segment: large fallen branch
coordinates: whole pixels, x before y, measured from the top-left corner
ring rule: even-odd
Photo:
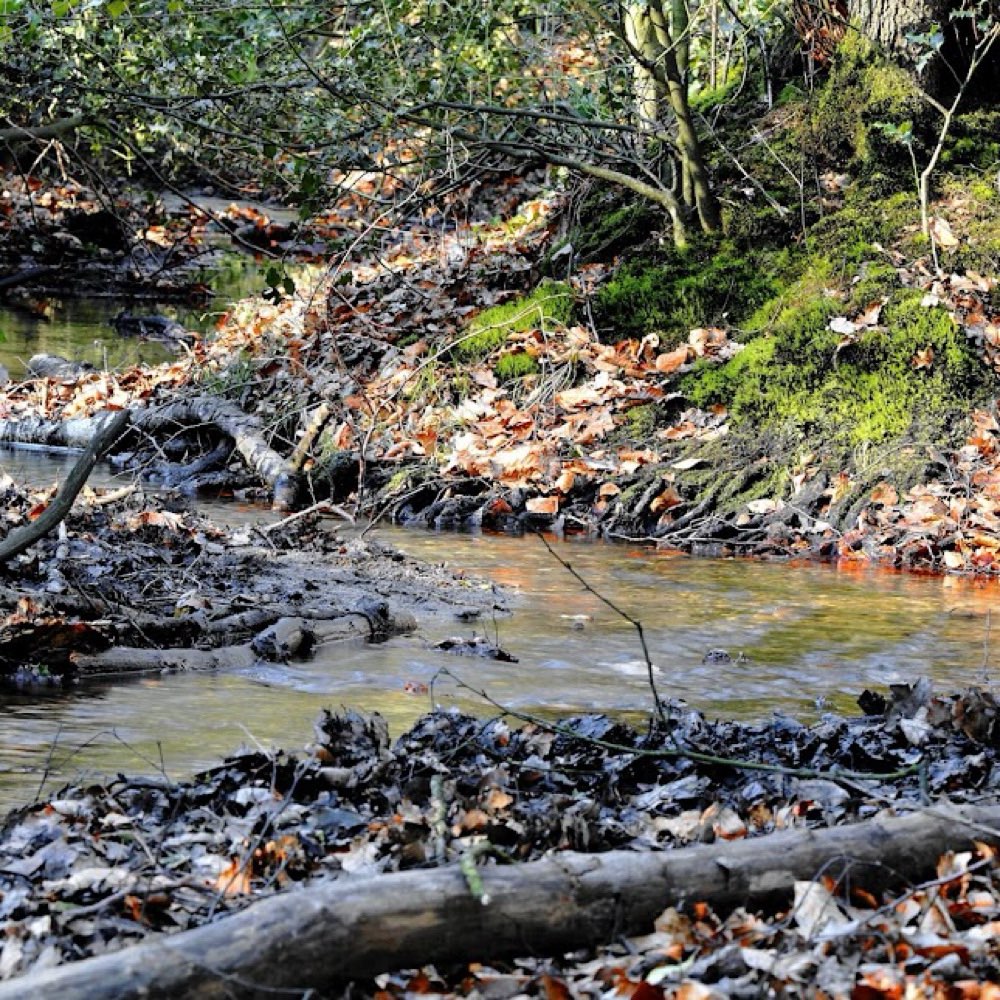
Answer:
[[[95,464],[114,444],[124,432],[130,420],[130,411],[124,410],[104,418],[84,452],[73,466],[56,495],[46,508],[34,521],[10,531],[0,544],[0,563],[8,561],[20,554],[58,525],[68,514],[76,497],[85,484]]]
[[[0,129],[0,143],[21,142],[43,140],[59,137],[85,124],[87,120],[82,113],[56,120],[46,125],[34,126],[11,126]]]
[[[283,509],[294,506],[300,487],[300,474],[289,460],[278,453],[265,441],[263,428],[258,417],[246,413],[228,400],[209,396],[197,396],[161,407],[131,410],[132,423],[138,429],[151,434],[165,430],[175,430],[178,426],[197,424],[213,426],[232,439],[234,447],[242,456],[253,473],[273,490],[275,506]],[[86,448],[105,425],[109,415],[100,413],[91,417],[51,420],[40,417],[0,420],[0,440],[16,443]]]
[[[822,869],[826,875],[846,874],[870,891],[931,875],[941,852],[968,848],[974,839],[1000,843],[1000,805],[961,808],[940,807],[904,817],[817,831],[795,830],[747,841],[645,853],[617,851],[598,855],[565,854],[529,864],[484,868],[482,878],[488,905],[473,897],[458,867],[391,874],[362,880],[345,878],[266,899],[238,914],[194,930],[152,940],[126,950],[16,979],[0,985],[0,1000],[16,1000],[28,996],[75,998],[274,996],[275,992],[334,989],[345,980],[435,962],[454,962],[530,954],[554,954],[648,930],[663,909],[703,899],[720,911],[791,896],[795,881],[812,878]]]

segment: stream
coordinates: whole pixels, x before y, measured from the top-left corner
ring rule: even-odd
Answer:
[[[305,662],[260,666],[248,672],[174,675],[87,684],[41,695],[0,694],[0,809],[24,803],[66,781],[123,771],[184,776],[244,744],[299,749],[311,739],[311,724],[323,707],[381,711],[396,736],[436,702],[488,715],[494,709],[479,696],[437,673],[446,666],[470,686],[517,710],[554,715],[580,711],[604,711],[638,717],[653,704],[636,629],[573,578],[536,538],[445,534],[388,527],[377,528],[375,537],[408,553],[503,585],[519,593],[515,615],[469,625],[456,621],[427,622],[419,633],[378,644],[338,645]],[[638,548],[569,540],[552,543],[597,592],[643,623],[660,694],[683,699],[709,715],[756,719],[777,711],[813,718],[825,709],[851,711],[860,691],[929,673],[944,690],[986,681],[999,658],[990,640],[990,609],[997,601],[1000,583],[861,570],[678,557]],[[117,338],[107,321],[122,305],[108,301],[67,301],[48,322],[0,309],[0,359],[17,377],[27,357],[41,350],[110,366],[170,357],[161,344]],[[22,482],[48,484],[61,477],[74,460],[26,450],[0,450],[0,469]],[[474,628],[497,639],[518,663],[462,658],[431,648],[433,642],[454,635],[470,635]],[[229,524],[273,520],[271,511],[204,503],[205,512]],[[251,267],[234,264],[223,287],[236,298],[255,277]],[[209,311],[177,317],[192,328],[207,329],[227,299],[219,298]],[[105,469],[91,477],[96,486],[116,482]],[[705,656],[714,649],[728,650],[731,663]],[[354,529],[332,520],[329,528],[346,535]]]
[[[374,537],[422,559],[451,565],[519,592],[515,614],[471,626],[457,621],[428,622],[419,633],[375,645],[359,643],[330,647],[312,660],[233,673],[172,675],[87,684],[45,695],[1,694],[0,807],[11,807],[63,782],[121,771],[183,776],[244,744],[298,750],[311,739],[311,724],[323,707],[381,711],[396,736],[435,702],[488,715],[494,710],[480,697],[435,674],[444,667],[511,708],[550,715],[599,710],[637,717],[652,704],[636,630],[578,583],[534,538],[447,534],[381,526]],[[625,546],[570,540],[553,542],[558,552],[600,593],[643,623],[661,695],[683,698],[709,715],[756,719],[778,711],[814,718],[825,709],[851,711],[861,690],[930,673],[944,690],[987,680],[999,657],[990,642],[989,611],[998,598],[998,583],[880,571],[681,557]],[[518,663],[462,658],[429,647],[449,635],[470,635],[474,627],[495,636]],[[23,482],[52,482],[70,462],[19,449],[0,453],[0,467]],[[202,505],[208,514],[233,525],[276,518],[270,511],[218,503]],[[733,663],[703,662],[709,649],[728,649]],[[330,529],[347,535],[352,529],[331,519]],[[112,482],[106,471],[94,483]]]

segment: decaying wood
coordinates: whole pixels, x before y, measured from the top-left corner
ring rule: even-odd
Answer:
[[[69,659],[80,676],[97,676],[248,668],[263,660],[278,662],[307,654],[318,645],[354,639],[380,638],[416,629],[415,619],[407,613],[392,614],[387,612],[376,622],[371,613],[358,610],[324,619],[301,617],[280,618],[260,633],[250,642],[207,649],[195,648],[153,649],[130,647],[113,647],[97,653],[73,653]]]
[[[132,423],[137,429],[150,433],[183,425],[197,424],[213,426],[232,439],[233,445],[256,475],[273,490],[275,507],[285,509],[293,506],[299,493],[300,475],[290,462],[267,444],[261,422],[257,417],[246,413],[227,400],[215,397],[198,396],[161,407],[132,410]],[[109,417],[105,412],[91,417],[51,420],[39,417],[0,420],[0,440],[18,443],[87,448]]]
[[[49,265],[43,265],[23,269],[16,273],[0,277],[0,291],[30,283],[53,272],[55,268]]]
[[[1000,805],[961,808],[939,807],[907,816],[817,831],[793,830],[753,840],[643,853],[618,851],[595,855],[569,853],[521,865],[487,867],[481,871],[488,904],[472,896],[458,867],[389,874],[362,880],[345,878],[268,898],[238,914],[200,928],[0,984],[0,1000],[34,996],[77,998],[273,996],[275,990],[332,990],[346,980],[434,962],[454,962],[530,954],[555,954],[647,930],[665,908],[705,899],[717,912],[791,895],[794,882],[823,874],[849,876],[870,891],[932,876],[936,860],[944,851],[967,849],[974,839],[1000,843]]]
[[[54,498],[40,516],[28,524],[13,530],[0,542],[0,562],[5,562],[20,554],[58,525],[69,512],[76,497],[85,484],[95,464],[113,445],[124,432],[130,420],[130,411],[124,410],[107,416],[81,456],[74,465]]]
[[[235,447],[252,471],[262,479],[273,491],[275,508],[288,509],[295,505],[300,487],[300,475],[289,460],[278,453],[266,443],[261,422],[257,417],[246,413],[228,400],[210,396],[196,396],[151,412],[157,413],[160,420],[170,423],[200,423],[213,425],[232,438]]]

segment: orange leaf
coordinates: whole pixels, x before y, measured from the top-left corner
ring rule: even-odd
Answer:
[[[657,371],[663,374],[669,374],[677,370],[687,362],[689,348],[687,344],[684,344],[672,351],[658,355],[655,361],[655,367]]]
[[[681,503],[682,499],[675,487],[671,485],[656,497],[655,497],[650,506],[650,512],[656,514],[669,509]]]
[[[241,863],[238,857],[234,856],[229,864],[220,872],[215,881],[216,888],[226,895],[243,895],[251,893],[251,889],[249,873]]]
[[[529,499],[526,503],[526,508],[530,513],[543,514],[554,514],[558,513],[559,507],[559,499],[556,495],[549,497],[537,497]]]
[[[575,482],[576,474],[570,470],[566,470],[561,473],[554,484],[556,490],[564,495],[569,493],[572,489]]]
[[[871,502],[885,506],[893,506],[898,503],[898,494],[895,488],[890,484],[886,482],[882,482],[875,487],[871,495]]]

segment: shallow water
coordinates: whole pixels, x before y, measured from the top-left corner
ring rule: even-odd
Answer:
[[[214,297],[208,302],[196,305],[183,303],[129,302],[108,298],[60,299],[45,296],[49,309],[47,317],[40,317],[24,310],[0,304],[0,362],[15,380],[24,376],[28,359],[38,353],[58,355],[74,361],[92,363],[96,368],[113,370],[141,363],[156,364],[172,359],[176,353],[172,347],[154,340],[120,336],[110,322],[124,307],[136,315],[161,314],[177,320],[189,330],[206,334],[213,330],[219,318],[231,302],[263,290],[260,263],[250,256],[229,250],[221,247],[205,254],[200,271],[191,278],[212,286]]]
[[[180,776],[213,762],[242,743],[298,749],[310,740],[312,722],[321,708],[346,706],[383,712],[396,735],[434,702],[489,713],[494,707],[438,672],[444,668],[505,705],[530,712],[610,711],[632,716],[649,710],[651,696],[637,631],[562,568],[537,539],[435,533],[382,527],[374,536],[429,561],[444,562],[518,591],[516,614],[475,624],[520,660],[516,664],[458,657],[429,648],[438,638],[472,633],[473,626],[451,621],[428,624],[417,636],[399,637],[379,645],[342,645],[306,662],[217,675],[178,675],[85,686],[45,698],[0,695],[0,806],[31,800],[39,790],[89,773],[158,772]],[[776,710],[814,716],[825,707],[848,711],[861,690],[930,673],[945,690],[991,678],[1000,659],[990,640],[989,613],[1000,592],[996,583],[871,571],[845,572],[824,566],[799,566],[667,556],[641,549],[571,540],[552,544],[595,589],[643,624],[661,695],[682,698],[712,716],[763,717]],[[28,452],[0,454],[0,466],[23,481],[51,481],[59,472],[49,459]],[[227,522],[274,517],[269,512],[226,506],[212,508]],[[708,650],[728,649],[734,663],[703,663]]]

